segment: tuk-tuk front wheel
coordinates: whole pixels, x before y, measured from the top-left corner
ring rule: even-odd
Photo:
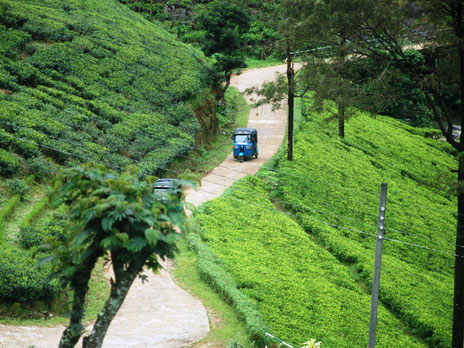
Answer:
[[[239,156],[239,159],[242,164],[244,160],[244,156]]]

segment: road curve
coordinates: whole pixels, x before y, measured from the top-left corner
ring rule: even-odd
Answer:
[[[133,284],[122,307],[111,324],[103,344],[103,348],[145,348],[149,347],[166,348],[182,347],[205,337],[209,331],[209,324],[206,311],[201,302],[178,287],[172,280],[167,270],[163,270],[155,276],[152,272],[147,272],[148,282],[143,285],[139,279]],[[240,163],[233,158],[232,154],[209,174],[203,178],[199,190],[187,192],[187,201],[197,206],[219,195],[235,181],[248,174],[255,174],[261,165],[271,158],[283,142],[286,125],[286,112],[284,108],[273,112],[268,104],[251,110],[247,126],[258,129],[259,158]],[[14,326],[0,325],[0,348],[27,348],[33,346],[37,348],[46,348],[57,347],[64,327],[60,326],[47,328],[30,326]],[[285,72],[285,65],[267,68],[247,70],[232,78],[231,84],[241,92],[252,86],[260,86],[263,82],[273,80],[277,72]]]
[[[286,126],[286,107],[273,111],[271,105],[264,105],[257,108],[251,108],[247,127],[256,128],[258,132],[258,142],[259,154],[258,159],[252,159],[241,163],[233,158],[231,142],[231,153],[225,160],[210,173],[202,178],[201,185],[197,191],[188,192],[187,197],[187,201],[192,203],[197,206],[222,194],[226,188],[230,186],[235,181],[249,174],[254,175],[264,163],[272,157],[281,145],[284,138]],[[276,73],[285,73],[286,65],[280,65],[267,68],[253,69],[244,71],[239,75],[233,76],[231,85],[236,88],[241,92],[250,87],[258,87],[264,82],[271,81],[276,78]],[[252,97],[246,97],[250,104]]]

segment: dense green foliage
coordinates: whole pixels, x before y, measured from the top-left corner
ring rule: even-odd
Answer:
[[[0,0],[0,176],[8,180],[0,180],[0,242],[3,248],[0,283],[0,302],[7,308],[18,302],[23,306],[34,306],[35,301],[44,301],[49,309],[58,289],[55,283],[51,288],[46,279],[50,272],[48,266],[38,270],[32,255],[33,248],[44,243],[51,237],[59,241],[65,240],[70,230],[64,228],[69,219],[67,212],[48,212],[47,180],[56,173],[59,166],[90,160],[106,164],[115,172],[121,171],[128,165],[138,165],[140,176],[153,173],[193,146],[200,127],[195,112],[200,103],[198,96],[206,94],[207,63],[201,51],[178,42],[174,37],[113,0],[70,1],[12,0]],[[34,175],[26,182],[21,179],[30,174]],[[34,178],[41,184],[33,183]],[[27,185],[31,190],[27,195]]]
[[[37,157],[42,153],[59,163],[93,160],[107,164],[117,172],[134,162],[146,173],[151,173],[170,162],[176,155],[192,148],[199,126],[189,102],[206,86],[204,58],[200,51],[176,41],[173,37],[115,1],[53,1],[25,0],[17,1],[3,0],[0,4],[0,119],[0,174],[6,176],[16,173],[22,160]],[[30,170],[38,170],[37,164]]]
[[[367,344],[371,285],[374,261],[375,239],[380,183],[386,181],[389,186],[386,223],[386,237],[382,269],[378,334],[378,346],[420,346],[449,347],[451,338],[455,220],[453,212],[454,193],[448,189],[455,175],[452,171],[456,166],[451,147],[444,142],[423,136],[434,135],[433,131],[416,129],[387,117],[371,118],[361,113],[350,121],[345,141],[336,137],[336,126],[325,121],[333,110],[327,110],[324,114],[308,113],[296,140],[294,161],[288,163],[282,156],[272,171],[262,170],[257,178],[248,178],[238,183],[224,196],[204,205],[197,218],[202,228],[203,238],[234,278],[243,292],[256,301],[271,331],[291,342],[298,343],[312,336],[331,347],[362,347]],[[277,213],[272,199],[291,212],[291,217]]]
[[[250,18],[247,12],[240,6],[232,2],[225,0],[214,0],[206,6],[206,8],[198,13],[196,21],[198,27],[202,33],[201,46],[204,53],[209,57],[213,57],[212,87],[218,101],[222,100],[230,82],[232,70],[245,67],[245,50],[247,42],[243,35],[249,30],[250,24]]]
[[[453,213],[455,194],[452,189],[455,178],[456,161],[446,153],[452,150],[445,142],[423,138],[415,133],[413,128],[386,117],[379,117],[375,120],[360,114],[350,122],[346,140],[336,139],[334,127],[328,127],[324,119],[328,116],[311,113],[303,131],[298,135],[294,163],[281,162],[279,168],[279,191],[288,208],[298,216],[298,220],[306,230],[314,233],[316,239],[342,261],[353,265],[359,279],[369,285],[372,277],[373,263],[371,256],[375,247],[375,240],[370,236],[359,232],[375,233],[379,186],[382,181],[389,184],[386,225],[386,237],[415,245],[386,240],[384,250],[384,262],[380,294],[381,300],[409,325],[413,331],[427,338],[430,343],[445,347],[450,346],[455,232],[456,217]]]
[[[60,288],[57,281],[51,281],[49,277],[50,273],[50,267],[45,267],[37,268],[36,261],[31,258],[28,251],[20,250],[7,247],[2,247],[0,250],[0,277],[2,280],[0,283],[0,302],[26,302],[38,300],[38,299],[51,301],[58,292]]]
[[[206,243],[218,257],[222,266],[231,273],[241,291],[257,303],[271,332],[288,342],[296,344],[305,342],[309,338],[314,337],[329,347],[355,347],[364,346],[368,336],[369,310],[370,296],[358,287],[351,275],[349,269],[339,264],[338,260],[328,252],[316,244],[308,234],[285,214],[277,212],[266,191],[272,187],[264,180],[253,177],[248,178],[233,186],[225,196],[205,204],[197,218],[200,222]],[[379,324],[378,347],[390,347],[392,340],[399,346],[410,347],[423,347],[419,340],[410,337],[402,330],[400,321],[392,316],[385,308],[381,306],[380,311],[382,318]],[[270,172],[261,172],[261,176],[269,179]]]
[[[252,15],[252,20],[250,30],[244,36],[247,42],[247,54],[258,59],[265,59],[276,53],[276,43],[279,38],[277,31],[277,23],[280,13],[280,1],[275,1],[267,0],[263,1],[251,0],[244,1],[230,1],[230,3],[238,3]],[[195,44],[201,46],[202,42],[202,33],[198,29],[196,17],[212,0],[184,0],[180,1],[166,0],[160,1],[152,1],[153,4],[151,13],[154,19],[184,42]],[[150,0],[118,0],[145,18],[150,19]]]
[[[7,182],[7,185],[11,194],[13,195],[17,194],[21,195],[20,196],[22,200],[26,194],[30,191],[30,187],[23,181],[25,180],[18,179],[14,178],[16,179],[12,179]]]
[[[196,266],[198,268],[201,278],[209,284],[214,290],[218,292],[227,303],[231,304],[245,324],[248,332],[253,340],[262,344],[266,328],[267,328],[261,313],[254,302],[245,294],[240,290],[240,286],[224,268],[221,261],[209,248],[201,239],[198,234],[190,233],[188,237],[189,246],[198,254],[198,260]]]

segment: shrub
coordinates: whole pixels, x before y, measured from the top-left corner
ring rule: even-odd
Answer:
[[[25,249],[29,249],[32,247],[41,245],[44,241],[47,236],[46,231],[39,229],[31,227],[21,227],[19,235],[19,245]]]
[[[16,195],[17,193],[20,197],[22,201],[23,200],[25,195],[30,191],[30,187],[26,184],[24,180],[18,179],[14,178],[16,179],[12,179],[7,182],[7,185],[12,195]]]
[[[42,180],[49,176],[46,163],[32,160],[43,153],[64,166],[70,158],[77,162],[100,161],[120,172],[132,154],[136,160],[145,160],[160,148],[161,153],[170,151],[172,156],[163,156],[146,169],[154,172],[159,164],[165,165],[185,149],[194,145],[194,137],[199,131],[199,125],[189,103],[198,91],[207,88],[207,71],[205,58],[201,51],[180,43],[172,36],[123,7],[114,5],[112,0],[93,1],[83,7],[49,1],[43,6],[42,0],[6,0],[0,16],[0,88],[12,92],[7,94],[0,93],[0,122],[11,123],[4,131],[0,130],[0,148],[7,149],[28,160],[28,171],[36,174],[37,180]],[[2,152],[0,156],[0,176],[10,176],[20,167],[15,158]],[[101,15],[104,11],[108,19],[102,22]]]
[[[37,268],[37,263],[31,256],[29,252],[21,250],[5,247],[0,250],[0,302],[24,302],[40,300],[50,301],[54,298],[60,288],[57,283],[49,280],[49,269],[44,267]]]
[[[258,178],[249,176],[236,183],[222,196],[203,205],[194,217],[201,225],[203,239],[213,257],[198,249],[198,266],[203,273],[212,274],[209,282],[224,296],[228,287],[217,287],[229,278],[242,297],[256,304],[269,328],[276,336],[288,342],[301,343],[307,341],[308,336],[317,337],[329,347],[358,347],[368,340],[370,300],[370,294],[359,287],[356,280],[351,277],[351,270],[339,262],[336,257],[320,246],[294,221],[284,213],[277,213],[266,191],[270,184]],[[425,347],[422,343],[405,330],[403,324],[381,304],[379,308],[379,326],[377,336],[377,347],[391,347],[391,332],[395,333],[395,343],[402,347]],[[222,269],[224,274],[217,273],[216,269]]]
[[[300,225],[341,262],[350,264],[356,270],[355,279],[362,282],[367,288],[371,287],[375,241],[362,231],[372,234],[375,230],[378,208],[378,193],[381,182],[387,182],[389,187],[386,223],[386,233],[388,237],[408,244],[386,241],[384,245],[380,296],[382,303],[407,325],[409,331],[423,338],[431,345],[438,347],[449,347],[451,343],[451,325],[453,277],[453,257],[455,246],[455,193],[449,186],[457,181],[453,172],[457,167],[457,162],[449,153],[449,146],[446,142],[427,137],[436,133],[427,129],[415,129],[389,117],[377,116],[375,120],[359,111],[347,124],[345,140],[337,138],[336,127],[325,122],[331,110],[327,110],[322,113],[311,113],[295,138],[294,161],[288,162],[282,158],[277,165],[278,181],[277,191],[286,208],[295,215]],[[428,249],[414,247],[410,244],[419,245]]]
[[[38,181],[43,181],[49,178],[53,172],[54,171],[51,164],[46,160],[42,157],[34,157],[36,158],[31,158],[27,160],[26,161],[26,166],[29,171],[33,174]]]
[[[222,266],[220,259],[210,250],[206,244],[202,242],[199,235],[191,233],[188,237],[189,245],[198,255],[198,260],[197,267],[203,280],[210,284],[211,287],[216,290],[227,303],[231,304],[240,317],[244,322],[249,333],[256,342],[263,343],[265,333],[267,326],[260,311],[255,303],[238,289],[238,285],[233,278]]]
[[[3,149],[0,149],[0,175],[5,176],[10,176],[18,171],[20,167],[20,163],[17,157],[11,153]]]

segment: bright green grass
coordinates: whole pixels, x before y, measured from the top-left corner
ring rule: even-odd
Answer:
[[[300,133],[297,135],[293,162],[281,160],[278,166],[278,195],[287,209],[294,213],[304,229],[313,235],[318,244],[322,245],[342,262],[350,265],[354,271],[354,279],[363,283],[369,290],[372,278],[375,238],[364,233],[375,234],[380,184],[385,181],[388,185],[388,193],[386,221],[386,237],[427,248],[426,249],[393,241],[385,240],[380,296],[382,303],[389,308],[409,327],[409,331],[425,338],[429,344],[435,347],[449,347],[450,343],[453,285],[454,245],[455,241],[455,196],[452,190],[457,164],[447,144],[441,141],[425,138],[418,134],[427,132],[415,129],[390,118],[379,116],[375,119],[359,112],[346,124],[346,136],[344,140],[338,139],[336,125],[325,120],[333,110],[328,110],[323,114],[309,113]]]
[[[370,300],[370,295],[357,285],[356,280],[352,278],[350,268],[343,265],[333,255],[317,244],[313,240],[300,226],[285,214],[277,212],[267,193],[272,187],[272,172],[261,171],[260,176],[265,180],[249,176],[233,185],[224,196],[208,202],[201,207],[196,219],[201,226],[203,238],[215,254],[219,257],[224,268],[230,272],[235,279],[241,291],[257,303],[271,332],[290,343],[297,345],[313,338],[323,342],[323,346],[332,347],[359,347],[366,346],[368,339]],[[411,336],[404,324],[381,305],[379,309],[379,321],[377,341],[377,347],[425,347],[421,339]]]
[[[18,205],[14,210],[11,216],[7,220],[4,226],[4,232],[6,241],[13,246],[15,244],[17,239],[21,224],[25,216],[33,209],[34,205],[44,197],[48,192],[48,187],[44,185],[33,184],[30,191]]]
[[[327,122],[330,112],[322,114],[309,113],[296,138],[293,163],[286,161],[284,150],[272,171],[261,170],[259,174],[266,184],[250,177],[235,185],[227,195],[204,205],[198,218],[204,239],[241,286],[242,290],[259,304],[271,330],[294,344],[313,337],[332,347],[363,347],[367,341],[368,313],[374,259],[375,239],[380,183],[384,181],[389,184],[386,225],[387,237],[437,250],[429,250],[385,240],[381,284],[378,346],[406,347],[417,346],[450,347],[453,280],[453,254],[455,235],[455,195],[449,188],[454,181],[456,162],[447,143],[422,137],[431,131],[412,128],[387,117],[372,118],[359,112],[347,123],[345,140],[338,139],[336,124]],[[279,215],[275,210],[277,206],[287,208],[300,226],[287,222],[288,217]],[[278,201],[270,202],[268,195]]]
[[[246,347],[252,346],[243,323],[238,318],[233,308],[229,305],[200,278],[200,275],[195,266],[196,260],[196,254],[188,250],[184,242],[179,244],[180,250],[180,255],[175,259],[176,265],[174,272],[174,278],[177,284],[183,288],[188,289],[189,293],[200,298],[203,304],[207,308],[210,324],[210,330],[209,335],[192,346],[195,347],[201,347],[205,345],[217,347],[225,347],[230,343],[234,341],[239,343]]]
[[[283,61],[276,58],[270,58],[266,60],[261,60],[253,58],[246,58],[245,62],[247,66],[248,69],[260,68],[267,67],[284,64],[284,62]]]

